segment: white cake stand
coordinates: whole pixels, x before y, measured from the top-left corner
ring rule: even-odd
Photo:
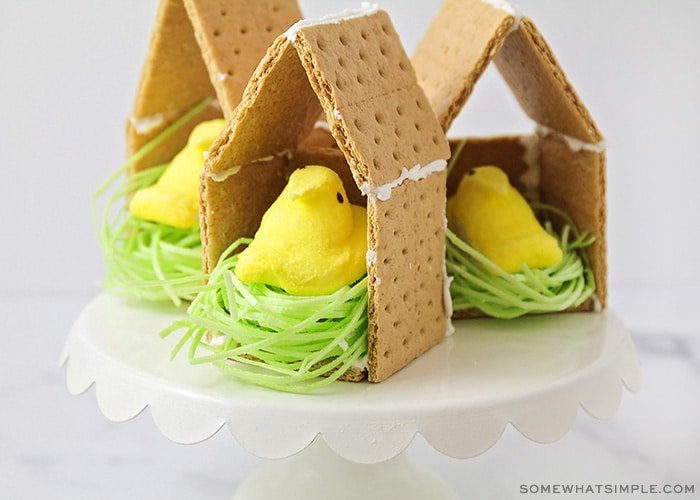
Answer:
[[[156,333],[184,314],[171,308],[156,309],[128,304],[102,293],[85,308],[72,329],[60,360],[66,364],[68,389],[72,394],[84,393],[94,382],[99,408],[112,421],[128,421],[148,406],[159,431],[177,443],[197,443],[210,437],[226,424],[242,447],[261,458],[283,458],[299,454],[287,460],[276,461],[247,479],[234,496],[240,500],[271,498],[283,491],[286,499],[334,498],[433,499],[457,498],[440,479],[408,462],[401,454],[418,432],[438,451],[455,458],[476,456],[495,444],[509,422],[528,438],[541,443],[552,442],[562,437],[572,425],[580,404],[593,417],[609,419],[619,407],[623,385],[636,392],[639,381],[637,357],[633,344],[620,319],[612,312],[553,315],[523,318],[516,321],[476,320],[457,322],[455,334],[382,384],[340,382],[312,395],[285,394],[226,380],[214,366],[190,366],[183,356],[170,362],[169,354],[176,338],[161,340]]]

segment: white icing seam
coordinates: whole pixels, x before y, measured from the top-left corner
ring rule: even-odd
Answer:
[[[375,279],[375,286],[377,286],[381,285],[382,282],[381,277],[377,276]]]
[[[133,116],[129,117],[129,121],[135,131],[139,135],[144,135],[161,126],[165,120],[165,115],[161,113],[157,113],[152,115],[141,117],[135,117]]]
[[[368,182],[363,182],[360,188],[363,195],[367,196],[370,200],[374,201],[378,200],[383,201],[390,199],[392,190],[400,185],[406,180],[419,181],[427,177],[433,173],[445,170],[447,161],[439,159],[431,162],[424,166],[418,164],[408,169],[404,167],[399,177],[385,184],[375,187],[370,186]]]
[[[321,129],[329,131],[330,130],[329,127],[328,123],[324,120],[319,120],[315,122],[314,128]]]
[[[375,250],[371,249],[368,249],[366,253],[366,265],[369,267],[375,264],[377,260],[377,254]]]
[[[144,135],[160,127],[165,124],[166,118],[169,119],[177,115],[172,111],[168,111],[163,113],[157,113],[150,115],[140,117],[132,116],[128,118],[130,124],[138,135]],[[210,106],[216,109],[221,109],[219,101],[215,99],[210,102]]]
[[[536,134],[524,135],[519,137],[519,143],[524,149],[522,157],[523,162],[527,165],[528,169],[525,173],[521,175],[520,179],[531,196],[536,194],[540,184],[539,142]]]
[[[555,136],[561,138],[573,152],[577,152],[584,151],[596,153],[601,153],[605,151],[607,146],[604,139],[597,143],[588,143],[574,137],[565,134],[540,124],[536,125],[536,133],[539,135],[544,137],[549,136]]]
[[[366,355],[353,362],[352,367],[359,370],[363,371],[367,371],[368,369],[368,356]]]
[[[344,10],[337,13],[314,19],[302,19],[290,27],[285,33],[286,38],[292,43],[296,41],[297,32],[301,29],[315,25],[326,24],[336,24],[342,21],[371,15],[375,13],[379,10],[379,5],[368,2],[362,2],[360,8],[348,9]]]
[[[228,73],[224,72],[220,72],[216,74],[219,81],[224,81],[229,77]]]
[[[333,111],[333,115],[336,119],[341,120],[342,120],[342,115],[340,111],[336,108],[334,108]]]
[[[481,0],[483,3],[491,5],[496,8],[504,11],[513,16],[514,20],[513,26],[511,28],[511,32],[519,29],[523,16],[522,12],[520,8],[512,4],[506,0]]]
[[[208,343],[211,346],[217,347],[219,346],[223,346],[225,342],[227,337],[224,335],[214,335]]]
[[[221,182],[225,180],[229,177],[238,173],[242,167],[241,165],[235,165],[221,172],[207,172],[208,177],[217,182]],[[272,160],[276,156],[280,156],[288,152],[284,152],[277,155],[271,155],[257,159],[247,163],[250,164],[268,161]]]
[[[450,290],[450,285],[454,278],[448,275],[446,267],[444,263],[443,268],[444,281],[443,282],[443,296],[446,319],[446,328],[445,335],[446,337],[450,336],[454,333],[455,329],[451,319],[453,314],[453,305]]]

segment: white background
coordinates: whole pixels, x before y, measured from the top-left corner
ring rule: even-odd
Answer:
[[[197,495],[226,498],[236,483],[259,463],[222,433],[202,446],[178,447],[161,438],[146,415],[119,427],[101,418],[92,396],[69,397],[55,362],[65,334],[79,309],[96,290],[103,268],[91,224],[90,195],[123,161],[125,119],[129,114],[156,7],[156,0],[0,0],[0,326],[0,498],[123,498],[127,493],[134,498],[192,498]],[[527,442],[510,429],[497,447],[478,459],[462,462],[442,457],[419,442],[411,448],[411,455],[445,474],[459,492],[469,487],[478,498],[518,498],[516,485],[523,481],[694,481],[700,488],[700,399],[700,345],[695,311],[700,294],[699,221],[700,147],[700,2],[689,0],[521,0],[520,6],[538,24],[608,141],[608,195],[611,302],[631,327],[642,357],[643,393],[624,399],[620,414],[611,422],[597,422],[581,414],[572,433],[559,443],[544,447]],[[532,127],[494,71],[489,70],[451,131],[452,135],[531,131]],[[439,2],[381,1],[392,16],[408,52],[412,52]],[[300,0],[305,14],[310,17],[357,5],[357,1]]]

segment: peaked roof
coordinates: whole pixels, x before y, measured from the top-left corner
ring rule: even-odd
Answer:
[[[555,58],[551,50],[531,19],[524,17],[504,1],[472,0],[446,0],[421,41],[412,59],[419,80],[430,100],[443,128],[447,130],[472,93],[474,86],[492,60],[525,112],[536,123],[591,144],[600,142],[602,137],[591,117]]]
[[[202,174],[200,212],[205,261],[210,267],[225,246],[215,240],[223,235],[228,245],[239,236],[253,236],[254,227],[234,224],[253,211],[257,222],[284,184],[270,171],[285,158],[292,157],[323,109],[331,132],[350,167],[355,182],[368,195],[369,357],[369,377],[372,382],[383,380],[444,338],[448,325],[444,296],[444,251],[445,161],[449,156],[449,146],[386,12],[370,8],[316,21],[302,21],[277,38],[258,67],[229,126],[212,147]],[[221,191],[236,194],[227,198]],[[271,188],[269,195],[260,194]]]
[[[127,124],[128,156],[136,151],[176,119],[207,97],[217,100],[168,140],[134,166],[135,170],[169,161],[184,145],[191,130],[198,122],[219,116],[230,117],[239,102],[244,89],[257,64],[274,38],[302,16],[295,0],[160,0],[147,57],[142,72],[132,114]]]
[[[505,0],[445,0],[419,45],[412,59],[418,78],[426,93],[444,130],[448,129],[466,102],[489,63],[493,61],[524,111],[537,125],[539,191],[543,200],[564,210],[581,230],[587,231],[596,237],[596,241],[589,251],[596,281],[597,295],[603,307],[606,303],[606,261],[605,148],[602,136],[588,111],[570,83],[545,40],[531,19],[524,17]]]

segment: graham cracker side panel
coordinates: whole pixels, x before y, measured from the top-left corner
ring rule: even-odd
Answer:
[[[298,31],[295,44],[309,80],[319,98],[332,134],[346,158],[358,185],[367,184],[370,189],[392,182],[400,176],[403,170],[449,157],[449,147],[441,127],[423,91],[417,83],[415,73],[387,14],[381,11],[375,14],[338,23],[305,27]],[[370,199],[368,203],[368,247],[377,253],[376,263],[368,266],[369,288],[369,381],[380,383],[445,337],[446,325],[443,291],[445,183],[445,171],[435,173],[420,181],[407,181],[392,190],[390,199],[383,201]]]
[[[426,164],[437,159],[446,159],[449,155],[447,142],[424,93],[417,83],[415,73],[387,14],[381,11],[376,14],[346,21],[342,23],[313,26],[299,30],[295,44],[312,85],[319,97],[331,132],[351,167],[358,186],[367,181],[372,186],[382,185],[398,177],[403,169]]]
[[[211,175],[219,174],[237,165],[243,165],[270,156],[293,150],[308,135],[321,111],[318,99],[309,83],[296,51],[284,36],[280,36],[268,50],[247,86],[240,104],[237,109],[234,117],[217,141],[213,144],[205,168]]]
[[[394,189],[389,200],[368,203],[368,247],[376,252],[376,262],[368,266],[369,286],[369,341],[368,352],[369,380],[374,383],[384,380],[445,338],[447,323],[443,296],[444,286],[443,272],[445,249],[444,219],[446,174],[443,170],[417,182],[409,181]]]
[[[596,237],[596,241],[588,250],[596,282],[596,293],[603,308],[607,305],[606,206],[605,154],[581,151],[573,152],[565,142],[556,136],[540,137],[541,184],[540,191],[543,201],[559,208],[569,215],[580,231],[588,232]]]
[[[425,91],[443,129],[447,131],[473,91],[474,86],[504,42],[515,20],[511,14],[479,0],[445,0],[436,16],[421,40],[412,58],[419,83]]]
[[[337,149],[331,148],[322,148],[302,145],[300,148],[292,152],[289,162],[290,172],[296,169],[311,165],[320,165],[328,167],[338,174],[342,182],[351,205],[366,206],[366,200],[355,183],[349,166],[342,152]]]
[[[494,60],[500,72],[524,110],[535,122],[588,143],[597,143],[603,139],[591,116],[564,73],[546,42],[531,20],[524,18],[520,24],[520,28],[509,36]]]
[[[527,185],[522,179],[531,169],[526,160],[527,149],[524,145],[521,137],[515,136],[501,136],[503,137],[453,139],[449,141],[453,155],[450,160],[452,167],[447,180],[447,197],[455,194],[463,177],[472,169],[479,166],[492,165],[499,167],[507,174],[512,185],[522,192],[527,192]],[[463,141],[466,141],[458,157],[454,156],[459,149]]]
[[[241,99],[244,90],[256,67],[275,37],[302,17],[295,0],[274,0],[274,2],[255,0],[184,0],[198,42],[209,73],[210,80],[215,88],[225,117],[230,118]]]
[[[197,43],[194,36],[192,26],[181,0],[161,0],[156,17],[147,57],[143,67],[132,113],[132,119],[139,120],[162,116],[162,123],[147,132],[139,132],[129,119],[127,123],[127,156],[131,156],[144,145],[188,110],[207,97],[216,97]],[[197,117],[131,167],[132,172],[167,162],[185,145],[192,128],[201,121],[221,116],[220,111],[214,108],[208,108],[201,115]]]
[[[200,181],[200,221],[203,249],[203,269],[208,272],[215,266],[221,254],[237,239],[243,237],[252,238],[257,230],[264,213],[279,195],[285,186],[287,179],[286,173],[287,167],[284,159],[275,157],[271,160],[243,165],[238,172],[219,182],[213,180],[203,172]]]

